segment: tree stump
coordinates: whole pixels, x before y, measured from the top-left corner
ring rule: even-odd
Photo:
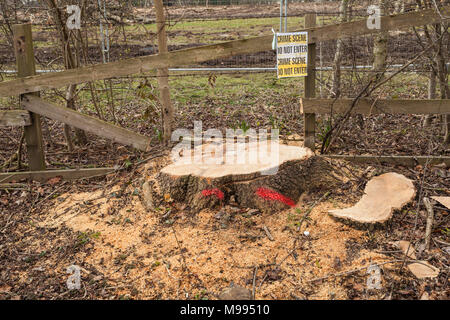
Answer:
[[[180,202],[198,210],[232,202],[242,207],[258,209],[262,212],[274,212],[295,206],[302,193],[323,190],[328,190],[341,181],[334,175],[330,164],[323,158],[315,157],[313,152],[306,148],[285,145],[273,142],[263,146],[258,142],[242,143],[219,143],[205,144],[182,156],[178,160],[162,169],[153,182],[153,190],[164,200]],[[197,152],[201,157],[192,162],[192,155]],[[245,160],[240,163],[238,155],[245,155]]]

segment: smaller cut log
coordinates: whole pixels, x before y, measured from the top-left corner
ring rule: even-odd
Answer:
[[[396,241],[392,243],[393,245],[399,249],[408,257],[415,260],[416,259],[417,259],[415,251],[415,247],[408,241],[400,240],[402,241]]]
[[[443,205],[447,208],[450,209],[450,197],[434,196],[430,198],[432,198],[432,199],[437,201]]]
[[[439,269],[433,266],[427,262],[425,261],[419,261],[415,263],[413,263],[408,265],[408,269],[419,279],[431,278],[435,278],[439,275],[440,271]]]
[[[149,181],[145,181],[142,187],[142,193],[143,203],[146,209],[149,210],[153,210],[154,208],[153,199],[152,186]]]
[[[25,110],[0,110],[0,127],[9,126],[27,126],[31,125],[31,118],[29,112]]]
[[[400,209],[415,197],[415,188],[412,181],[402,175],[395,173],[386,173],[370,180],[365,189],[365,193],[359,202],[355,206],[345,209],[329,210],[330,216],[346,221],[353,222],[357,224],[381,224],[387,222],[392,216],[395,209]]]

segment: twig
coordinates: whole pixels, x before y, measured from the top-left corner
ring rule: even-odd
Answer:
[[[258,287],[258,291],[260,291],[261,287],[265,281],[267,277],[268,276],[267,271],[266,271],[262,280]]]
[[[294,244],[294,248],[279,262],[276,266],[278,269],[284,261],[292,254],[297,250],[296,244],[298,240],[299,239],[295,239]]]
[[[415,56],[412,60],[403,65],[403,67],[398,70],[384,80],[376,84],[369,90],[371,85],[375,79],[371,79],[365,87],[364,87],[353,101],[350,108],[346,112],[339,122],[332,128],[328,131],[324,138],[321,150],[321,154],[327,153],[332,144],[340,134],[344,127],[344,125],[350,117],[352,111],[362,97],[366,97],[368,96],[381,86],[388,82],[397,75],[403,71],[415,62],[432,48],[443,36],[442,34],[438,39],[420,53]],[[336,134],[332,135],[336,128],[337,130]],[[329,140],[328,146],[325,144]],[[383,74],[387,71],[385,70]]]
[[[450,243],[448,243],[438,239],[434,239],[432,240],[443,245],[450,246]]]
[[[9,190],[28,190],[24,188],[28,187],[27,186],[26,184],[16,183],[8,183],[4,184],[0,184],[0,189]]]
[[[254,271],[253,280],[252,298],[254,301],[255,299],[255,290],[256,276],[258,268],[258,266],[256,266]]]
[[[324,195],[315,202],[313,204],[305,213],[302,217],[297,228],[297,231],[300,231],[302,224],[308,217],[309,215],[315,207],[318,204],[324,200],[325,198],[329,196],[330,192],[326,192]]]
[[[428,252],[429,251],[431,242],[431,238],[432,228],[434,220],[434,215],[433,208],[431,204],[429,199],[427,197],[423,197],[423,202],[425,206],[428,213],[426,224],[425,243],[425,248]]]
[[[265,232],[270,241],[274,241],[274,239],[269,230],[267,226],[265,226],[264,224],[263,229]]]
[[[138,166],[151,160],[161,157],[165,156],[167,154],[164,152],[160,152],[147,158],[139,161],[134,165]]]
[[[368,266],[355,269],[345,272],[338,273],[334,274],[329,274],[325,276],[318,278],[313,279],[308,281],[309,282],[314,282],[323,280],[327,279],[331,277],[337,277],[344,276],[361,271],[366,269],[370,267],[371,266],[380,266],[391,263],[401,262],[404,260],[399,259],[398,260],[394,260],[381,263],[377,264],[372,264]]]
[[[53,195],[63,188],[66,185],[67,181],[64,182],[57,188],[43,199],[39,201],[36,205],[37,205],[44,202],[48,199]]]
[[[8,160],[4,162],[4,164],[0,166],[0,168],[4,168],[8,167],[15,161],[16,161],[18,154],[16,151]]]

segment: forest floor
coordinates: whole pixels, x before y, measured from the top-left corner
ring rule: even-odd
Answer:
[[[340,161],[331,162],[343,177],[341,186],[319,202],[325,191],[302,196],[295,208],[266,215],[246,208],[223,206],[198,212],[182,204],[169,202],[153,211],[147,211],[142,204],[141,184],[169,163],[166,150],[158,149],[151,153],[152,159],[139,165],[131,165],[105,177],[70,182],[55,178],[41,184],[36,182],[23,185],[19,190],[0,190],[0,245],[1,277],[0,298],[7,299],[216,299],[221,290],[234,283],[255,291],[255,299],[419,299],[425,296],[430,299],[448,299],[448,277],[450,229],[449,210],[439,205],[435,206],[435,223],[432,236],[434,240],[430,251],[420,253],[419,258],[442,270],[438,278],[425,280],[416,279],[403,264],[404,255],[392,245],[393,241],[408,240],[417,248],[424,241],[426,210],[418,201],[420,196],[449,195],[449,170],[439,166],[417,167],[413,169],[377,165],[361,167]],[[372,176],[391,171],[401,173],[413,180],[418,192],[414,201],[395,213],[393,218],[385,227],[371,231],[356,229],[331,218],[326,211],[353,205],[361,196],[366,183]],[[380,263],[382,271],[382,290],[367,290],[367,266]],[[69,291],[66,284],[69,275],[66,270],[71,264],[81,267],[81,289]],[[299,230],[299,222],[310,209],[310,215]],[[264,230],[264,226],[269,230],[272,240]]]

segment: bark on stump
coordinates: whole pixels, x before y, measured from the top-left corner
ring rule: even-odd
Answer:
[[[153,200],[158,197],[164,201],[170,199],[187,205],[194,209],[199,210],[229,203],[231,199],[242,207],[258,209],[262,212],[274,212],[295,206],[301,194],[306,191],[311,192],[325,190],[329,190],[341,182],[333,173],[332,167],[326,160],[314,156],[311,150],[299,147],[267,143],[271,147],[261,146],[256,142],[244,144],[245,149],[235,149],[240,144],[228,143],[222,143],[214,145],[201,145],[202,162],[190,163],[187,156],[182,157],[177,161],[161,170],[153,182]],[[243,152],[247,155],[260,151],[265,148],[267,154],[258,156],[256,163],[248,160],[243,164],[236,163],[234,156]],[[190,156],[198,149],[194,149]],[[217,151],[223,149],[223,153]]]

